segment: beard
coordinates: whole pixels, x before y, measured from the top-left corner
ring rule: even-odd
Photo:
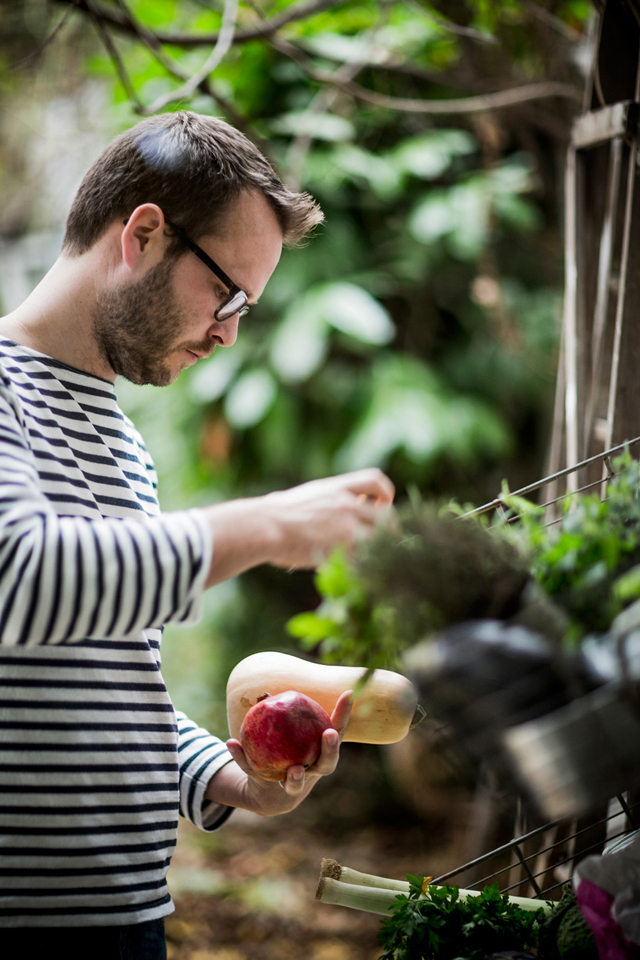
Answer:
[[[177,257],[166,257],[163,261],[150,270],[142,279],[117,289],[104,292],[99,296],[93,314],[95,340],[101,353],[115,373],[138,385],[166,386],[176,377],[167,362],[170,355],[177,350],[190,350],[199,355],[212,353],[213,346],[210,340],[196,343],[180,343],[180,336],[188,322],[177,305],[173,288],[173,270]]]

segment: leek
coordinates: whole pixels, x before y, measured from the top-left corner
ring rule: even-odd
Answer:
[[[321,902],[348,907],[382,915],[390,915],[397,896],[401,894],[409,894],[411,885],[406,881],[395,880],[363,873],[341,865],[335,860],[323,859],[316,897]],[[510,896],[509,901],[522,909],[532,911],[543,910],[547,916],[554,907],[548,902],[536,899]],[[459,889],[459,899],[463,901],[480,895],[481,891],[473,890]]]

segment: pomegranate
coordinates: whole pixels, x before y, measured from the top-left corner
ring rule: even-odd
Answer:
[[[265,694],[247,713],[240,729],[240,740],[246,755],[264,779],[275,781],[284,781],[288,767],[298,764],[308,767],[316,761],[320,751],[322,734],[325,729],[332,728],[330,717],[322,706],[304,694],[291,690],[272,696]]]

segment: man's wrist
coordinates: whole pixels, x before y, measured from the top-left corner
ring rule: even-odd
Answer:
[[[256,566],[271,561],[276,553],[281,536],[280,526],[275,511],[271,511],[268,506],[269,497],[256,497],[236,500],[204,508],[203,512],[211,527],[213,538],[213,554],[207,587]]]
[[[284,790],[279,782],[257,780],[250,777],[235,763],[229,763],[216,772],[209,781],[204,795],[206,799],[223,805],[244,809],[262,817],[271,817],[291,812],[307,794],[316,778],[309,778],[305,789],[300,794],[292,796]]]
[[[213,774],[205,790],[204,797],[208,800],[223,805],[247,809],[247,790],[248,780],[247,776],[234,761],[230,761]]]

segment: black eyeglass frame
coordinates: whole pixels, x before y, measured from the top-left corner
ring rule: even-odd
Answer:
[[[237,313],[241,317],[249,313],[248,296],[198,244],[179,226],[175,224],[165,216],[164,221],[176,234],[179,238],[218,278],[229,290],[228,297],[217,309],[213,315],[218,322],[225,322]],[[126,225],[128,218],[122,222]]]

